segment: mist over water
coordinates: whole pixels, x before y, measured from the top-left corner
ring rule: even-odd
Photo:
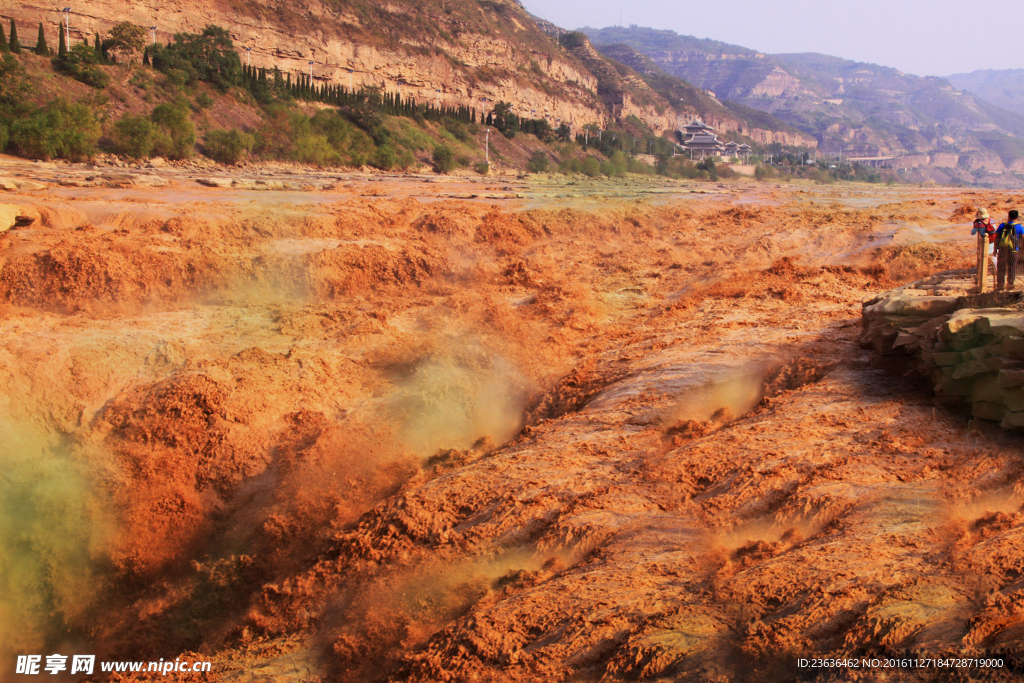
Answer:
[[[97,567],[113,528],[112,522],[105,514],[95,488],[93,474],[86,465],[55,444],[52,436],[16,424],[8,418],[0,417],[0,590],[0,656],[5,662],[13,654],[39,651],[49,640],[64,635],[89,606],[97,591]]]
[[[407,449],[424,457],[442,449],[467,449],[482,437],[488,436],[499,445],[510,438],[520,429],[530,384],[508,361],[477,347],[457,345],[453,350],[436,354],[422,361],[401,384],[401,392],[394,402],[394,408],[401,425],[400,436]]]

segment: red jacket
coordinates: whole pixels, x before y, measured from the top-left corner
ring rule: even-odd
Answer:
[[[990,219],[976,219],[974,222],[971,235],[977,234],[983,231],[988,235],[990,243],[995,241],[996,237],[996,230],[993,226]]]

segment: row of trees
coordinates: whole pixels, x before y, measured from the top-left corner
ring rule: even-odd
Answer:
[[[110,34],[106,40],[101,41],[100,36],[96,32],[94,49],[97,54],[97,62],[112,62],[142,51],[145,45],[145,29],[128,22],[122,22],[111,29]],[[0,24],[0,53],[8,53],[20,54],[24,49],[19,38],[15,20],[10,19],[9,38]],[[44,25],[39,22],[36,44],[32,51],[41,56],[54,56],[46,41]],[[60,23],[58,34],[58,57],[71,51],[70,36],[66,36],[63,23]],[[88,39],[84,38],[82,44],[88,46]]]

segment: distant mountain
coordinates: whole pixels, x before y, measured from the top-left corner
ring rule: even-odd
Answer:
[[[543,19],[530,15],[537,27],[560,45],[575,62],[583,65],[597,80],[594,91],[606,110],[622,123],[634,116],[657,133],[672,133],[678,131],[694,118],[700,118],[713,126],[726,139],[735,138],[761,145],[778,144],[786,146],[814,147],[818,143],[813,137],[768,114],[735,104],[721,102],[714,96],[676,76],[670,74],[640,52],[626,45],[604,46],[598,51],[584,33],[563,29]]]
[[[1011,69],[1009,70],[980,70],[969,73],[954,74],[947,78],[955,87],[975,94],[992,103],[1015,113],[1024,115],[1024,69]]]
[[[1024,135],[1024,115],[995,106],[976,95],[959,90],[946,79],[910,75],[891,68],[818,54],[765,54],[743,47],[654,29],[633,26],[598,29],[580,28],[598,47],[627,45],[643,54],[668,73],[711,92],[726,106],[731,102],[765,112],[817,138],[820,149],[852,156],[885,156],[906,157],[912,165],[938,165],[953,169],[961,180],[977,180],[986,173],[1024,172],[1024,153],[1017,152]]]
[[[627,45],[603,45],[597,48],[609,63],[622,65],[618,73],[626,75],[625,69],[641,79],[646,86],[659,95],[677,112],[687,118],[697,117],[710,124],[721,132],[737,134],[762,144],[776,143],[797,146],[813,146],[818,143],[810,136],[767,113],[745,107],[736,103],[723,102],[688,82],[668,73],[647,56]],[[600,84],[602,78],[596,69],[591,69],[598,75]]]

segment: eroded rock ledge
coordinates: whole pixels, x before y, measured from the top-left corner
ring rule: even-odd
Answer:
[[[920,376],[931,379],[939,403],[968,410],[973,416],[998,422],[1005,428],[1024,428],[1024,291],[978,294],[973,291],[974,269],[944,272],[890,291],[863,302],[863,331],[858,341],[862,348],[873,351],[872,364],[909,376]]]

